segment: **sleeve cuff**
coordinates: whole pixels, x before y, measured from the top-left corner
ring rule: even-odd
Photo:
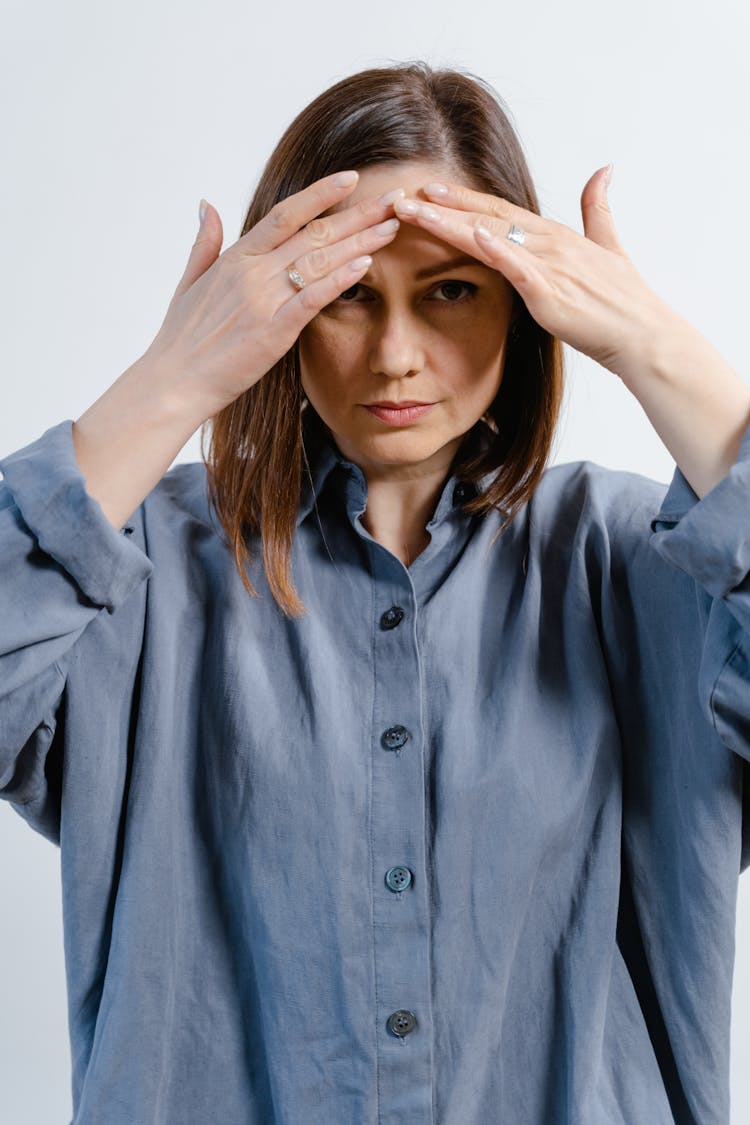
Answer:
[[[153,562],[125,533],[132,530],[127,524],[119,533],[108,520],[99,503],[86,492],[85,480],[76,460],[73,442],[73,419],[67,419],[46,430],[37,440],[0,460],[4,481],[24,521],[37,540],[41,549],[60,564],[73,578],[89,600],[111,612],[153,571]]]
[[[659,511],[650,524],[652,533],[651,542],[656,551],[668,562],[691,575],[714,597],[723,597],[743,582],[750,570],[750,424],[744,433],[735,462],[725,477],[700,500],[677,465]]]

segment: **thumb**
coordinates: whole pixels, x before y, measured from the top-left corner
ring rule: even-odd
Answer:
[[[583,190],[581,198],[581,206],[585,236],[606,248],[627,256],[624,248],[620,242],[615,229],[613,217],[610,209],[607,192],[608,182],[611,178],[612,164],[598,170],[590,177]]]
[[[219,255],[223,239],[223,227],[217,211],[205,200],[201,198],[199,210],[199,228],[183,274],[175,291],[174,298],[182,295],[213,263]]]

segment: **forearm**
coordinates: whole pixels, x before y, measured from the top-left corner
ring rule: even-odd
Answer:
[[[644,345],[616,372],[639,401],[652,424],[697,496],[701,499],[724,478],[736,459],[742,435],[750,423],[750,389],[707,339],[685,320],[674,313],[662,320]]]
[[[74,423],[72,428],[75,456],[85,480],[87,493],[98,501],[109,521],[118,531],[159,481],[187,441],[209,415],[180,392],[179,381],[157,368],[147,352],[121,375]]]

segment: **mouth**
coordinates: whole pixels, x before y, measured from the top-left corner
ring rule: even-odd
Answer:
[[[398,402],[383,400],[364,405],[371,407],[376,407],[390,409],[402,409],[412,407],[434,405],[431,402],[419,400],[405,400]]]
[[[387,425],[407,425],[426,415],[436,404],[427,402],[412,402],[394,405],[379,403],[363,404],[365,409]]]

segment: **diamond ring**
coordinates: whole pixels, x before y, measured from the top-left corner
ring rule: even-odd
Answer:
[[[306,285],[305,281],[299,272],[292,266],[289,266],[287,272],[289,278],[296,290],[300,290]]]

